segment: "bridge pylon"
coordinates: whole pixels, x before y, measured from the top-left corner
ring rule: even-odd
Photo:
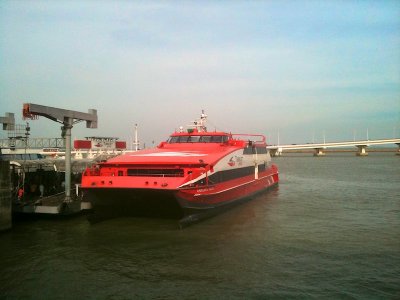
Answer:
[[[368,151],[367,153],[366,148],[369,146],[367,145],[356,145],[357,149],[358,147],[358,152],[355,154],[358,156],[368,156]]]
[[[276,148],[278,149],[271,149],[269,150],[270,152],[271,157],[278,157],[282,156],[282,149],[280,148]]]
[[[315,148],[314,156],[319,157],[325,156],[326,155],[325,150],[325,148]]]

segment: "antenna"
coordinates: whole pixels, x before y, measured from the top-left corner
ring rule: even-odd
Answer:
[[[200,118],[200,119],[191,122],[194,123],[188,126],[189,127],[193,128],[188,130],[194,131],[192,130],[196,130],[199,132],[207,132],[207,129],[205,125],[207,119],[207,115],[205,113],[203,109]]]
[[[138,141],[138,126],[136,123],[134,128],[135,138],[134,143],[135,147],[135,151],[138,151],[139,142]]]

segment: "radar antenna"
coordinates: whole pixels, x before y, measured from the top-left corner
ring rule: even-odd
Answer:
[[[193,120],[193,124],[188,126],[189,127],[193,130],[197,131],[198,132],[207,132],[207,128],[205,125],[207,120],[207,116],[204,111],[203,109],[200,117],[201,118],[194,121]]]

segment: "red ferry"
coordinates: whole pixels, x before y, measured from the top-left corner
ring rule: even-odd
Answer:
[[[222,209],[237,203],[278,184],[279,179],[277,167],[271,163],[271,159],[266,147],[266,140],[263,135],[241,134],[235,134],[214,131],[209,133],[205,126],[207,116],[203,112],[200,118],[184,133],[182,126],[179,132],[173,133],[167,141],[161,143],[157,148],[128,153],[98,164],[85,171],[82,176],[82,189],[86,198],[91,201],[95,215],[105,216],[135,214],[149,216],[172,216],[181,218],[181,224],[196,221],[207,215],[214,214]]]

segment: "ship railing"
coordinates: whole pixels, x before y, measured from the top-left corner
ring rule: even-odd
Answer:
[[[233,133],[235,134],[231,134],[233,139],[246,141],[251,142],[256,145],[262,145],[266,144],[266,139],[264,135],[258,134],[245,134]]]

